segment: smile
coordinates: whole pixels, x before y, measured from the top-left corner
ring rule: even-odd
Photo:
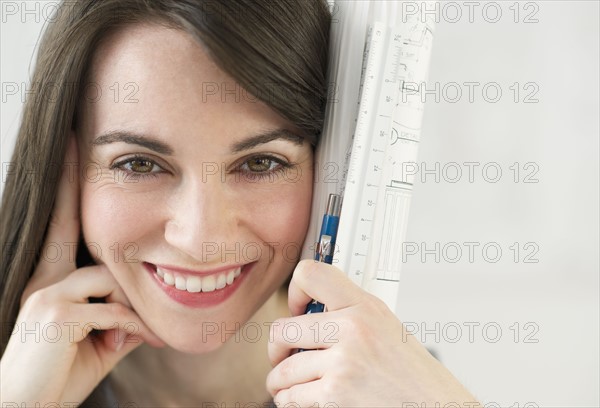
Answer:
[[[210,271],[195,271],[172,266],[159,265],[143,262],[143,265],[159,288],[163,292],[172,300],[188,307],[212,307],[224,302],[235,293],[257,262],[256,261],[245,265],[232,265]]]
[[[173,286],[178,290],[185,291],[192,293],[203,292],[210,292],[222,289],[228,285],[232,285],[234,281],[241,273],[241,266],[229,270],[214,274],[203,276],[197,276],[185,275],[178,272],[167,271],[167,270],[157,266],[155,272],[158,276],[166,285]]]

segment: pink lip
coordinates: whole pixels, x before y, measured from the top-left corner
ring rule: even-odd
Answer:
[[[143,262],[144,267],[150,274],[153,279],[166,295],[176,302],[188,307],[197,308],[206,308],[215,306],[224,302],[235,293],[245,279],[247,274],[249,273],[257,262],[256,261],[249,264],[243,265],[240,275],[236,277],[232,285],[228,285],[224,288],[210,292],[202,292],[192,293],[185,291],[179,290],[172,286],[166,285],[156,273],[154,264]],[[233,267],[226,267],[214,271],[230,270]]]

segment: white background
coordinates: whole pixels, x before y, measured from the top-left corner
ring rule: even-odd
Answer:
[[[416,333],[438,357],[483,402],[522,407],[528,402],[543,407],[600,407],[599,386],[599,61],[599,3],[595,1],[541,1],[517,4],[498,1],[503,15],[495,24],[491,7],[484,13],[485,2],[477,3],[470,23],[466,2],[455,2],[463,16],[454,24],[457,7],[440,6],[428,90],[439,82],[440,100],[430,93],[427,99],[419,162],[431,170],[439,163],[439,182],[432,173],[416,180],[407,239],[430,250],[438,243],[449,250],[436,262],[433,254],[407,256],[402,275],[402,291],[397,310],[400,319],[419,329]],[[32,13],[22,15],[23,2],[17,2],[21,11],[16,17],[3,14],[1,30],[1,136],[2,184],[19,124],[23,86],[28,81],[34,49],[51,2],[25,2]],[[493,88],[485,98],[481,90],[486,83],[498,83],[503,93],[499,101],[492,104]],[[481,174],[484,164],[503,170],[499,182],[485,181],[496,173]],[[496,253],[490,248],[487,261],[481,249],[488,242],[502,249],[498,262],[490,262]],[[535,82],[537,103],[523,103],[534,88],[523,86]],[[457,243],[464,251],[458,262],[451,262],[457,253],[447,244]],[[479,82],[471,103],[465,82]],[[524,244],[533,243],[539,250],[530,258],[538,263],[525,262],[525,256],[533,251]],[[471,263],[464,242],[477,242]],[[478,162],[470,182],[466,162]],[[536,183],[523,183],[525,176],[535,169]],[[464,171],[458,182],[452,183],[456,166]],[[514,162],[520,163],[519,182],[514,182]],[[5,92],[14,82],[20,93],[12,96]],[[463,97],[453,104],[457,87],[451,83],[459,84]],[[515,241],[521,249],[516,263],[513,258]],[[514,102],[514,82],[519,84],[518,102]],[[539,22],[523,23],[526,16]],[[515,22],[515,9],[519,9],[519,22]],[[468,325],[473,327],[471,342]]]

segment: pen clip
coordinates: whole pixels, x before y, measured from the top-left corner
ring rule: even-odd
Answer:
[[[316,251],[317,260],[320,262],[325,262],[325,257],[331,255],[332,251],[331,250],[331,235],[322,235],[320,240],[317,244]]]

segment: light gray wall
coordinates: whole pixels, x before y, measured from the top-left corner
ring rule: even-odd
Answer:
[[[407,256],[402,276],[402,292],[396,312],[478,398],[504,406],[585,407],[599,406],[599,195],[598,165],[599,153],[599,3],[595,1],[539,1],[535,2],[474,2],[471,23],[467,2],[443,2],[440,6],[428,90],[439,84],[439,102],[434,93],[428,94],[419,163],[431,171],[415,186],[407,241],[420,252]],[[19,120],[22,99],[40,29],[55,2],[2,2],[1,51],[2,110],[1,115],[2,176],[10,159]],[[466,82],[477,82],[470,102]],[[492,103],[497,87],[503,92],[499,102]],[[497,7],[503,13],[498,22],[492,23]],[[462,99],[451,104],[457,89],[462,91]],[[496,183],[491,182],[498,167],[503,173]],[[423,260],[421,249],[433,250]],[[528,94],[537,103],[523,103]],[[469,262],[469,244],[473,249],[473,262]],[[515,102],[515,90],[513,83],[518,83],[519,93]],[[472,183],[469,179],[469,165],[474,169]],[[453,183],[458,167],[463,174]],[[453,24],[458,9],[463,16]],[[520,169],[515,183],[515,161]],[[439,263],[434,259],[439,242]],[[493,262],[498,247],[503,253]],[[459,247],[463,255],[454,263]],[[523,23],[526,16],[538,22]],[[8,94],[16,85],[17,95]],[[513,21],[518,8],[519,22]]]
[[[440,83],[440,102],[428,95],[419,158],[430,170],[439,162],[439,183],[434,180],[435,171],[415,186],[406,240],[435,251],[435,242],[440,242],[439,264],[431,254],[422,259],[422,252],[406,258],[398,314],[402,320],[421,324],[418,335],[440,323],[438,342],[433,333],[425,336],[427,343],[470,389],[486,402],[499,402],[503,407],[530,402],[546,407],[599,407],[599,342],[598,327],[599,265],[598,258],[599,58],[598,1],[543,1],[518,4],[522,17],[534,12],[538,23],[514,23],[513,2],[498,2],[503,13],[498,23],[487,22],[482,13],[484,2],[475,10],[473,23],[468,22],[468,8],[462,7],[463,19],[457,23],[441,20],[436,29],[428,90]],[[498,83],[503,97],[496,103],[487,102],[481,94],[484,84]],[[478,82],[471,104],[465,82]],[[471,264],[466,242],[478,242]],[[536,103],[523,103],[525,97],[537,88]],[[461,84],[462,100],[452,103],[457,87],[452,82]],[[516,104],[511,86],[518,81],[521,91]],[[514,182],[513,162],[520,163],[519,183]],[[477,162],[471,183],[466,162]],[[525,176],[535,171],[536,183],[523,183]],[[500,180],[492,184],[495,167],[503,170]],[[453,264],[457,245],[462,249],[462,258]],[[462,177],[454,184],[456,166],[463,170]],[[455,344],[456,326],[462,327],[462,336]],[[475,324],[473,343],[469,338],[469,324]],[[520,248],[518,262],[514,263],[515,247],[517,241]],[[495,98],[494,85],[489,85],[487,97]],[[526,262],[525,256],[539,249],[529,261],[537,259],[537,263]],[[496,244],[503,252],[494,264]],[[503,331],[497,342],[493,343],[498,326]],[[488,163],[488,183],[481,170]],[[455,18],[451,8],[446,9],[446,18]],[[494,18],[493,8],[488,7],[488,19]],[[488,243],[487,261],[481,249]],[[519,326],[520,339],[513,339]]]

